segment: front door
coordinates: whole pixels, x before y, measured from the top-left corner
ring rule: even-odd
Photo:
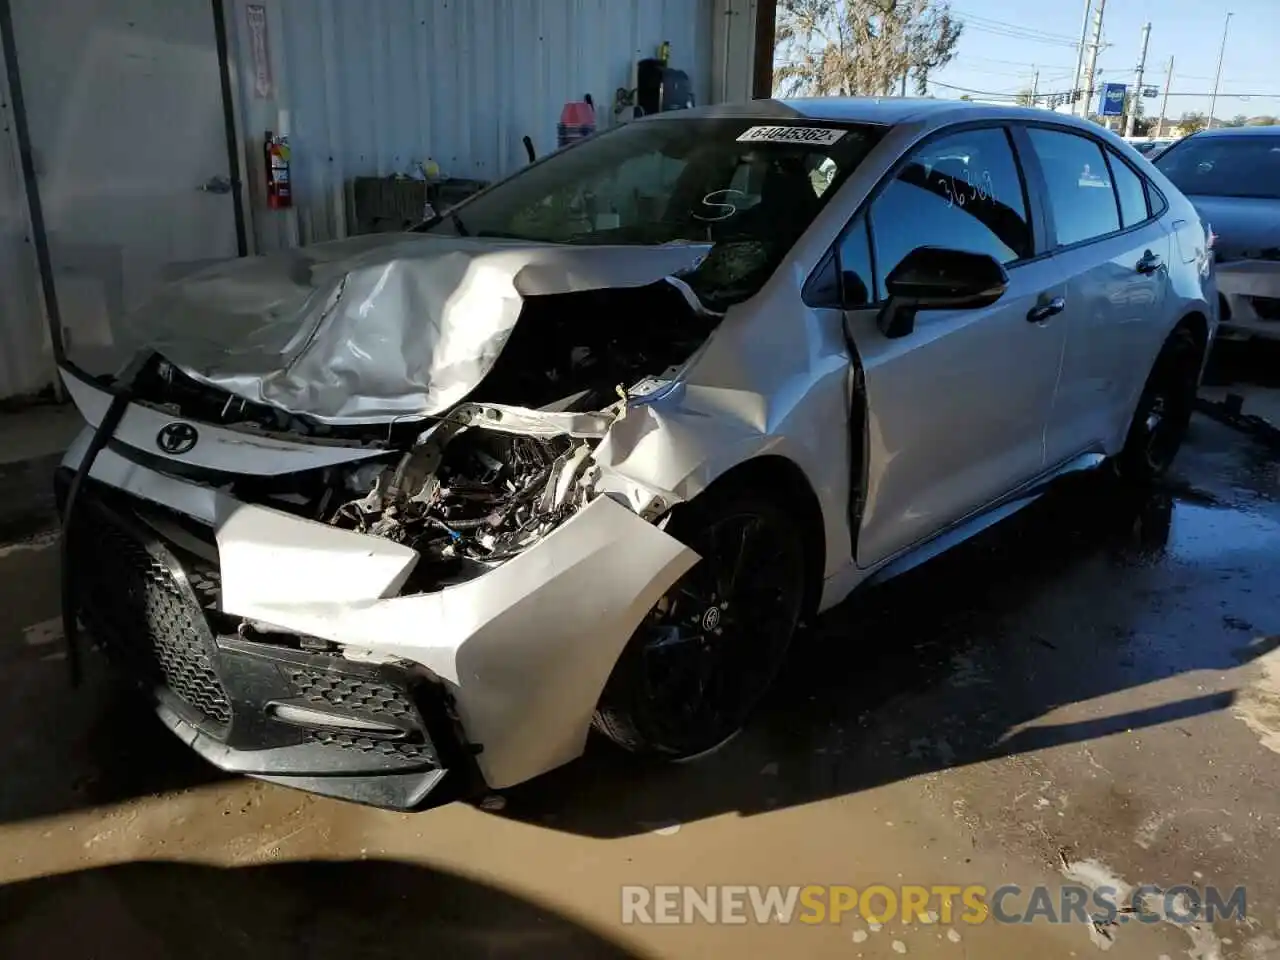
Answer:
[[[869,208],[870,247],[874,254],[874,291],[866,308],[847,311],[846,321],[862,361],[869,414],[868,486],[858,543],[858,564],[867,567],[888,559],[971,514],[1038,475],[1044,468],[1043,443],[1066,334],[1050,310],[1039,322],[1033,310],[1065,294],[1052,260],[1036,258],[1021,176],[1006,130],[993,127],[960,131],[926,143],[874,201]],[[920,312],[913,333],[895,340],[884,337],[874,325],[886,275],[913,249],[924,244],[990,254],[1007,266],[1009,289],[995,305],[977,310]],[[853,285],[846,263],[856,262],[859,230],[854,229],[841,245],[846,294]]]
[[[210,0],[68,0],[52,5],[46,0],[11,0],[21,80],[65,341],[73,357],[114,347],[123,315],[143,301],[158,284],[211,261],[235,257],[238,249],[220,72]]]

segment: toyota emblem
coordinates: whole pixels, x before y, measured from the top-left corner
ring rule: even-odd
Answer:
[[[175,455],[185,454],[194,448],[198,440],[198,433],[195,427],[190,424],[182,422],[172,422],[161,428],[156,437],[156,442],[159,449],[168,454]]]

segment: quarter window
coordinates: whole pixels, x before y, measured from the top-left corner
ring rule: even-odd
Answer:
[[[860,216],[841,240],[838,252],[838,264],[841,274],[840,285],[843,308],[850,309],[868,305],[871,301],[871,284],[872,270],[870,249],[866,220]]]
[[[1110,162],[1112,176],[1120,206],[1123,226],[1129,227],[1145,221],[1149,215],[1146,193],[1142,178],[1114,153],[1108,152],[1108,158]]]
[[[1027,131],[1045,178],[1049,203],[1054,218],[1058,244],[1062,246],[1078,243],[1120,230],[1120,221],[1115,192],[1101,147],[1091,139],[1074,134],[1041,128],[1031,128]]]
[[[1001,128],[985,128],[956,133],[930,142],[916,153],[869,208],[877,271],[877,297],[884,298],[883,280],[906,255],[919,246],[930,245],[988,254],[1004,265],[1033,255],[1032,233],[1024,199],[1023,182],[1006,132]]]

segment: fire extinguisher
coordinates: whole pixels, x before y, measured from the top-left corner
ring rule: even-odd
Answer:
[[[266,174],[267,200],[270,209],[286,209],[292,206],[290,175],[290,150],[287,137],[275,137],[271,131],[265,131],[264,152]]]

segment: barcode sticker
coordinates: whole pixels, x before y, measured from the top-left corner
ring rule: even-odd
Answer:
[[[736,139],[740,142],[767,142],[811,144],[827,146],[836,143],[846,134],[846,130],[824,127],[809,127],[790,125],[778,125],[774,126],[755,126],[746,130]]]

